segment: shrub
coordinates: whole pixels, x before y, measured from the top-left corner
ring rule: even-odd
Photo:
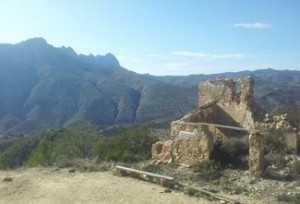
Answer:
[[[100,160],[110,161],[135,162],[151,158],[151,152],[152,144],[156,142],[158,139],[150,135],[150,128],[147,126],[141,126],[129,131],[117,133],[118,134],[114,136],[109,138],[101,138],[97,143],[94,148],[94,152]]]
[[[41,165],[43,166],[47,166],[51,165],[51,157],[53,146],[54,145],[45,138],[43,138],[39,143],[36,148],[32,151],[28,161],[27,164],[30,167]]]
[[[26,163],[30,155],[32,150],[38,145],[40,138],[41,138],[39,134],[34,134],[21,138],[17,140],[2,153],[0,155],[0,168],[4,169],[13,168],[19,167]]]
[[[244,185],[236,185],[234,188],[234,190],[235,194],[241,194],[249,192],[248,191],[247,187],[244,183]]]
[[[90,123],[85,123],[83,124],[73,128],[69,128],[65,129],[62,136],[57,142],[57,148],[53,151],[56,151],[57,156],[62,158],[64,157],[68,159],[81,158],[91,158],[92,156],[92,149],[98,138],[97,126],[94,125]]]
[[[29,166],[38,166],[36,165],[48,166],[54,164],[58,164],[64,167],[72,164],[72,159],[82,158],[84,159],[92,157],[92,148],[98,138],[97,126],[90,123],[86,123],[77,127],[69,128],[65,128],[54,130],[48,130],[31,134],[21,138],[8,142],[0,143],[0,168],[13,168],[21,166],[25,164]]]
[[[187,187],[184,191],[184,194],[191,196],[197,196],[195,195],[199,192],[193,188],[188,187],[188,189]]]
[[[217,161],[219,161],[221,165],[225,166],[230,164],[231,165],[238,167],[247,167],[248,164],[243,159],[244,156],[248,154],[248,143],[243,142],[241,139],[233,138],[229,138],[229,139],[222,141],[217,141],[214,146],[214,150],[212,154],[212,158]]]
[[[265,165],[268,166],[274,166],[279,169],[284,169],[282,168],[286,167],[287,163],[283,154],[270,153],[264,156],[265,161]]]
[[[153,164],[149,164],[151,165],[148,165],[142,168],[143,171],[152,172],[153,173],[157,173],[161,170],[161,166],[159,165]]]
[[[231,138],[226,140],[221,144],[220,149],[222,150],[230,156],[233,157],[235,157],[241,154],[245,153],[245,151],[248,152],[248,148],[247,144],[244,143],[241,139]]]
[[[295,176],[300,176],[300,160],[297,160],[299,161],[295,161],[291,166],[290,169],[292,174],[297,175]]]
[[[202,179],[208,181],[214,180],[220,178],[221,174],[221,168],[220,164],[216,162],[213,160],[204,160],[206,161],[201,161],[196,164],[193,169],[194,172],[199,173],[198,176]]]
[[[299,204],[300,202],[300,194],[290,195],[289,195],[285,193],[281,194],[276,196],[278,197],[276,197],[278,201],[286,203],[295,204]]]
[[[285,150],[286,143],[283,131],[279,129],[275,130],[275,129],[264,130],[264,139],[265,149],[265,153],[283,153]]]
[[[189,187],[187,187],[186,189],[185,187],[184,194],[194,197],[202,198],[210,201],[216,200],[214,198],[205,193],[193,188]]]

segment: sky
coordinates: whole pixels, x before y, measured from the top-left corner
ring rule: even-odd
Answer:
[[[129,70],[143,74],[148,73],[154,75],[175,75],[206,74],[270,68],[279,69],[300,70],[300,0],[0,0],[0,43],[10,43],[14,44],[35,37],[42,37],[50,44],[56,47],[66,46],[71,47],[79,54],[105,55],[107,52],[115,55],[122,66]]]

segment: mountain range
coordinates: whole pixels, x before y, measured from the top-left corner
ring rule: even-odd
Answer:
[[[20,132],[62,127],[73,125],[84,121],[89,120],[101,125],[149,123],[160,125],[166,125],[172,120],[177,119],[197,107],[197,92],[199,82],[218,76],[228,76],[239,77],[249,75],[256,79],[255,96],[260,106],[267,110],[271,110],[274,106],[293,104],[300,100],[299,88],[300,84],[300,72],[287,70],[281,71],[269,69],[231,73],[225,73],[210,75],[166,76],[141,75],[123,68],[114,55],[109,53],[103,56],[85,55],[77,54],[71,47],[54,47],[46,42],[43,38],[34,38],[15,44],[0,44],[0,132]]]

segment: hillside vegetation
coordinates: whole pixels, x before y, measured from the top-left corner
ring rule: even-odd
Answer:
[[[101,134],[101,128],[90,123],[86,123],[76,127],[51,130],[33,133],[27,136],[18,139],[0,142],[0,168],[5,169],[9,169],[24,166],[32,167],[35,166],[55,166],[64,167],[76,165],[79,159],[87,160],[91,161],[96,159],[97,162],[106,161],[115,161],[131,163],[151,158],[151,147],[153,143],[157,141],[157,138],[151,135],[150,127],[144,125],[130,130],[123,130],[122,128],[117,131],[110,137],[106,137]]]

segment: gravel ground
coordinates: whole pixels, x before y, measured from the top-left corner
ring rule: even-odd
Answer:
[[[111,172],[78,172],[70,173],[68,169],[34,168],[11,171],[0,171],[0,203],[3,204],[52,204],[71,203],[73,204],[82,203],[86,204],[91,203],[95,203],[99,204],[104,203],[120,203],[124,204],[131,203],[139,203],[156,204],[160,203],[167,204],[187,204],[212,203],[205,200],[201,200],[198,198],[190,197],[180,192],[173,191],[169,193],[164,192],[165,188],[154,184],[127,177],[123,177],[113,176]],[[12,178],[12,182],[11,180],[6,178]]]

